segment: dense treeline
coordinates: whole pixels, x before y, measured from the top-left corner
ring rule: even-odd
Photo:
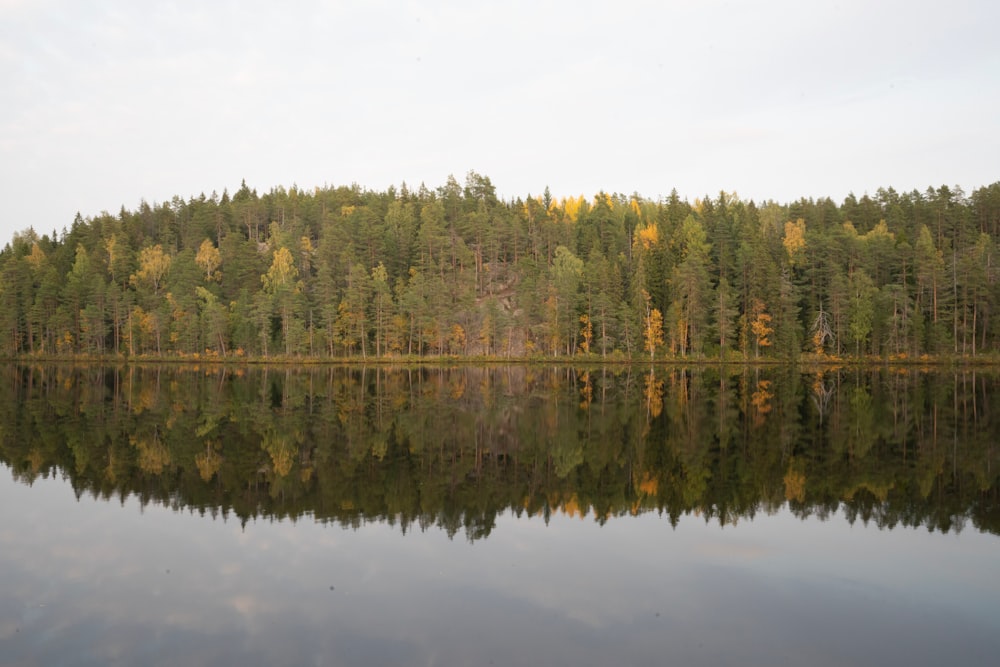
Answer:
[[[966,194],[948,187],[899,194],[890,188],[837,204],[828,199],[758,205],[724,193],[690,203],[673,194],[664,200],[600,193],[592,199],[542,196],[501,202],[488,178],[471,172],[463,186],[452,177],[437,190],[392,188],[380,193],[356,187],[274,190],[261,196],[244,184],[237,193],[197,197],[75,220],[67,231],[40,236],[32,229],[17,235],[0,255],[0,355],[142,355],[366,357],[448,355],[495,357],[589,355],[601,358],[863,356],[975,355],[1000,352],[1000,284],[996,256],[1000,227],[1000,182]]]
[[[660,368],[643,373],[628,365],[582,368],[525,366],[416,369],[345,367],[268,370],[184,367],[184,371],[133,365],[123,369],[7,366],[0,380],[0,458],[24,483],[49,474],[67,475],[77,492],[108,498],[135,495],[142,500],[240,517],[308,517],[350,525],[375,520],[398,522],[403,528],[434,525],[475,538],[487,535],[502,513],[591,515],[601,520],[644,512],[665,513],[675,522],[684,514],[695,514],[727,524],[787,505],[798,515],[845,513],[849,519],[949,531],[970,523],[981,530],[1000,534],[1000,398],[996,374],[864,371],[800,374],[791,368],[711,367],[704,371]]]

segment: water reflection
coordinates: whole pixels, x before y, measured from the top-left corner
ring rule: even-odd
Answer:
[[[806,374],[792,369],[669,369],[534,367],[230,369],[226,368],[7,366],[0,389],[0,457],[23,483],[63,472],[79,495],[138,500],[240,519],[310,517],[349,526],[380,520],[407,530],[435,525],[475,541],[494,532],[498,516],[592,516],[601,524],[615,517],[655,512],[675,523],[689,513],[727,526],[787,506],[794,515],[826,517],[836,512],[880,527],[923,526],[946,533],[970,525],[997,535],[1000,528],[997,374],[981,372],[933,373],[910,370],[831,370]]]
[[[989,665],[1000,648],[1000,583],[995,576],[998,538],[973,531],[944,535],[920,529],[877,530],[848,524],[839,513],[826,521],[802,520],[785,509],[725,528],[685,515],[675,527],[653,512],[599,524],[557,513],[548,519],[502,514],[490,539],[468,542],[435,528],[405,533],[381,521],[356,529],[302,520],[214,520],[151,503],[140,511],[137,497],[116,503],[75,499],[61,479],[39,479],[30,487],[0,477],[0,663],[15,665],[220,665],[664,665],[825,665]]]

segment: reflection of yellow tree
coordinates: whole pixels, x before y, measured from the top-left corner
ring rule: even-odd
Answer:
[[[638,515],[642,512],[644,504],[648,506],[648,499],[657,497],[659,492],[658,485],[659,480],[650,471],[643,472],[636,487],[636,492],[635,497],[630,508],[630,513],[634,516]]]
[[[40,450],[36,447],[32,447],[27,458],[33,474],[37,475],[39,472],[44,461],[44,457]]]
[[[142,471],[151,474],[160,474],[172,462],[169,450],[159,437],[156,431],[151,438],[142,438],[130,437],[130,444],[139,451],[138,465]]]
[[[767,380],[759,380],[756,388],[751,397],[751,403],[754,409],[755,425],[759,425],[763,423],[765,416],[772,410],[770,402],[774,395],[770,390],[771,382]]]
[[[385,437],[376,437],[372,442],[371,451],[372,449],[372,455],[380,461],[384,459],[388,450],[388,443]]]
[[[107,456],[108,463],[104,470],[104,476],[107,481],[113,484],[116,483],[118,477],[117,472],[117,467],[118,461],[113,447],[108,447]]]
[[[195,456],[195,463],[204,482],[208,482],[218,471],[221,466],[222,458],[215,450],[217,444],[210,441],[205,441],[205,450]]]
[[[581,378],[583,385],[580,391],[581,398],[580,409],[585,410],[589,409],[593,399],[593,386],[589,372],[584,372]]]
[[[751,401],[756,410],[760,413],[765,414],[771,411],[770,401],[774,396],[769,390],[772,382],[766,380],[758,380],[756,391],[753,393]]]
[[[466,389],[466,376],[463,374],[453,377],[449,382],[449,395],[454,400],[459,400],[465,395]]]
[[[650,418],[657,418],[661,414],[663,406],[663,395],[664,385],[663,381],[656,378],[652,369],[646,378],[644,394],[647,402],[647,416]]]
[[[669,375],[671,393],[676,397],[676,402],[679,408],[686,409],[690,400],[690,384],[688,374],[683,371],[679,372],[674,372]]]
[[[562,511],[568,516],[583,519],[586,513],[584,508],[581,508],[578,496],[575,493],[562,503]]]
[[[638,486],[639,491],[643,494],[649,496],[654,497],[658,495],[658,479],[654,477],[649,472],[645,472]]]
[[[795,501],[801,503],[805,503],[805,487],[806,479],[804,473],[794,459],[789,463],[789,467],[783,479],[784,483],[786,500],[790,501]]]
[[[294,462],[294,448],[288,436],[279,434],[272,430],[264,437],[263,447],[268,453],[272,459],[273,471],[276,476],[281,477],[287,476],[291,470]]]

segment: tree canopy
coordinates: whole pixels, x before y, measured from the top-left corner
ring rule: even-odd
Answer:
[[[968,194],[947,186],[902,194],[890,188],[835,203],[830,198],[756,203],[725,192],[687,202],[674,193],[663,199],[599,192],[594,197],[541,195],[500,201],[489,178],[471,171],[462,185],[454,177],[438,188],[369,190],[359,187],[275,188],[263,195],[243,184],[237,193],[194,197],[77,219],[60,233],[41,235],[30,229],[16,235],[0,254],[0,355],[120,355],[242,357],[381,357],[450,355],[483,357],[710,358],[882,357],[899,359],[927,355],[973,356],[1000,352],[1000,289],[996,256],[1000,222],[1000,181]]]

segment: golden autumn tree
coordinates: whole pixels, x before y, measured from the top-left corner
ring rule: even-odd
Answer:
[[[205,281],[217,281],[221,279],[221,274],[216,271],[221,265],[222,261],[220,252],[210,240],[206,238],[202,242],[196,255],[195,261],[205,272]]]
[[[458,355],[463,353],[466,347],[467,338],[464,327],[455,322],[449,330],[448,343],[449,351],[453,354]]]
[[[755,357],[759,356],[760,348],[770,346],[771,342],[769,336],[775,331],[771,325],[772,317],[766,310],[766,306],[762,300],[753,298],[749,312],[749,320],[750,330],[754,337]]]
[[[46,256],[36,240],[32,245],[30,253],[26,258],[26,260],[34,272],[38,272],[45,264],[46,260]]]
[[[275,251],[270,268],[266,274],[261,275],[261,280],[264,292],[270,295],[273,300],[272,308],[276,309],[280,314],[286,354],[291,354],[293,336],[291,335],[295,298],[299,294],[301,285],[297,280],[299,274],[292,255],[289,249],[282,246]]]
[[[637,237],[640,244],[644,250],[649,250],[658,244],[660,240],[659,231],[658,227],[654,223],[639,229]]]
[[[591,319],[587,314],[582,314],[579,319],[581,326],[580,336],[582,340],[579,345],[581,351],[586,354],[590,353],[591,346],[591,342],[593,338],[593,327]]]
[[[651,361],[655,360],[655,352],[657,348],[662,345],[664,341],[663,330],[663,319],[662,314],[657,308],[651,307],[651,295],[643,289],[642,293],[645,304],[645,311],[643,322],[644,349],[649,352]]]
[[[158,294],[163,280],[170,268],[172,259],[170,255],[165,252],[161,244],[156,245],[142,249],[139,255],[139,269],[132,276],[133,282],[143,283],[152,287],[154,294]]]
[[[788,261],[790,266],[794,266],[800,262],[804,254],[806,246],[806,240],[805,235],[806,229],[806,225],[804,220],[800,218],[793,222],[789,221],[784,224],[784,235],[782,242],[788,256]]]
[[[578,197],[568,197],[562,200],[562,207],[568,219],[574,222],[578,220],[581,209],[586,201],[585,196],[581,195]]]
[[[291,253],[286,247],[281,247],[275,251],[271,265],[267,273],[261,276],[262,283],[264,288],[267,292],[274,293],[278,292],[281,288],[291,285],[298,276],[298,271]]]

